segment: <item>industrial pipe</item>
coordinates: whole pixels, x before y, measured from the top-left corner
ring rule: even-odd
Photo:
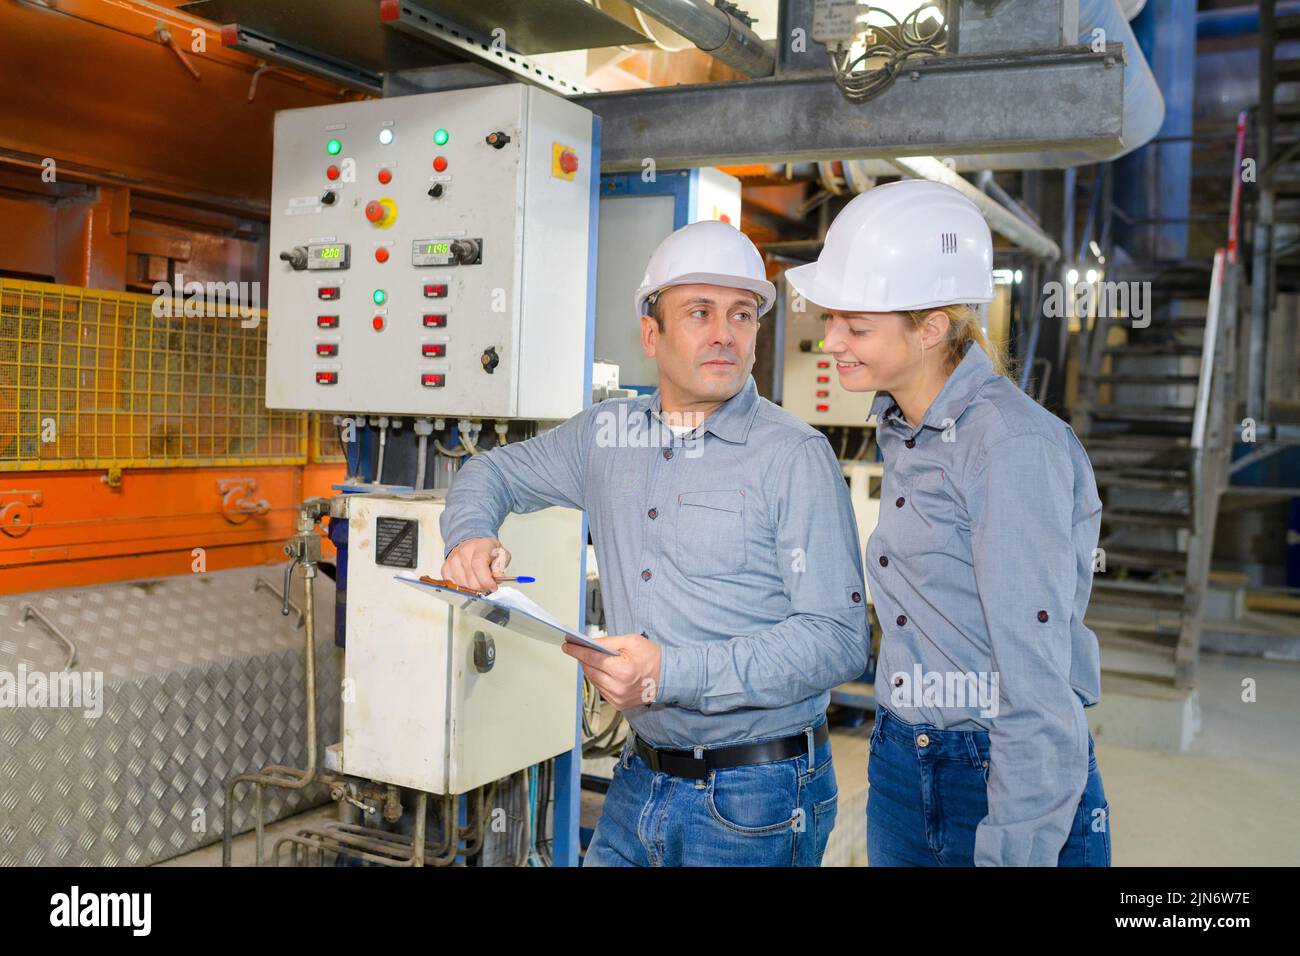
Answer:
[[[763,40],[746,24],[732,15],[704,0],[626,0],[630,5],[664,24],[690,40],[700,49],[750,77],[768,77],[775,72],[775,57]]]

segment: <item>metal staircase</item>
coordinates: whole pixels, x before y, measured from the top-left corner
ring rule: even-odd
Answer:
[[[1234,336],[1236,301],[1237,269],[1222,251],[1211,261],[1150,262],[1117,270],[1106,281],[1150,284],[1149,312],[1140,320],[1099,308],[1081,356],[1079,395],[1071,421],[1090,454],[1103,504],[1102,529],[1088,623],[1097,630],[1107,657],[1131,661],[1121,668],[1190,688],[1194,683],[1204,596],[1219,498],[1227,482],[1232,430]]]

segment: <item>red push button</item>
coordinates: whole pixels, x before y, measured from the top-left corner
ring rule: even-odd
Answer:
[[[445,373],[421,373],[421,384],[426,387],[444,387],[445,383]]]
[[[372,328],[378,332],[384,330],[386,323],[385,317],[381,315],[375,315],[372,320]]]
[[[365,215],[368,220],[373,223],[381,221],[385,216],[385,211],[383,205],[379,202],[373,200],[368,202],[365,208]]]
[[[817,361],[817,367],[824,369],[830,367],[830,361]]]
[[[330,165],[327,169],[326,174],[328,179],[332,181],[340,179],[340,168],[334,165]]]
[[[445,357],[446,353],[446,343],[424,343],[421,348],[422,356],[426,358],[432,358]]]
[[[447,168],[448,162],[444,156],[437,156],[433,161],[433,167],[436,171],[441,172]]]
[[[567,174],[573,174],[577,169],[579,164],[577,156],[571,151],[565,150],[561,152],[559,161],[561,169]]]
[[[330,385],[338,383],[338,373],[333,371],[316,371],[315,376],[316,384]]]
[[[427,328],[442,328],[446,326],[448,317],[444,314],[423,314],[423,325]]]
[[[377,176],[378,180],[381,184],[387,184],[391,182],[392,178],[391,170],[387,168],[381,168],[378,172]]]
[[[318,288],[318,295],[321,300],[335,300],[339,298],[340,294],[340,288],[336,286],[323,286]]]
[[[316,343],[316,353],[318,356],[331,357],[338,355],[338,343],[322,343]]]
[[[825,404],[818,404],[815,409],[819,412],[827,412],[829,409],[829,405]]]
[[[317,318],[317,325],[321,328],[337,328],[339,325],[339,315],[319,315]]]
[[[380,247],[375,250],[374,256],[377,262],[383,263],[388,261],[390,253],[386,247]]]
[[[448,288],[446,284],[426,284],[424,287],[424,296],[428,298],[437,298],[446,297]]]
[[[825,384],[829,382],[829,376],[817,376],[816,381],[821,384]]]

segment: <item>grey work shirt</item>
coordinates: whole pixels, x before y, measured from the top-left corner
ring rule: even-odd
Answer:
[[[760,396],[751,376],[741,391],[720,406],[687,437],[674,437],[660,416],[659,394],[606,400],[531,439],[478,454],[465,463],[452,482],[440,527],[448,550],[467,538],[494,537],[508,512],[526,513],[557,504],[586,511],[599,565],[609,634],[643,633],[663,647],[656,701],[625,713],[634,731],[651,745],[681,748],[718,745],[797,732],[811,725],[827,708],[830,688],[864,673],[869,644],[860,546],[850,498],[836,457],[823,434]]]
[[[976,830],[975,863],[986,865],[1054,865],[1074,819],[1088,769],[1088,728],[1084,710],[1100,698],[1098,639],[1083,621],[1090,594],[1101,507],[1089,458],[1071,428],[994,371],[985,351],[973,343],[916,428],[911,428],[888,393],[879,393],[873,405],[879,447],[885,460],[880,519],[867,547],[867,576],[882,632],[875,687],[877,703],[905,721],[950,729],[984,729],[989,733],[988,813]]]

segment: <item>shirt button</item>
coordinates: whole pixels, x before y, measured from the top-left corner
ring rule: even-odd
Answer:
[[[662,452],[664,460],[670,460],[673,456],[673,451],[670,449],[666,449]]]
[[[905,441],[906,447],[910,449],[915,447],[915,440],[910,438]]]
[[[895,679],[894,686],[898,687],[902,686],[903,682],[903,678],[904,677],[900,676]]]
[[[905,504],[905,499],[902,495],[895,500],[896,507],[901,508]]]
[[[928,735],[921,733],[916,739],[917,745],[922,748],[927,747],[930,741]]]
[[[648,517],[652,520],[656,519],[658,513],[656,508],[651,508],[647,513]]]
[[[887,557],[883,555],[878,558],[880,566],[884,567],[888,566],[889,561]]]
[[[643,580],[648,581],[652,576],[650,569],[646,569],[641,572],[641,576]]]
[[[861,596],[860,592],[854,591],[851,595],[851,600],[855,603],[861,603]]]
[[[1040,610],[1037,614],[1037,619],[1041,622],[1047,622],[1049,619],[1048,611],[1044,610]]]
[[[896,619],[896,625],[900,627],[905,626],[907,622],[907,619],[905,615],[899,614]]]

